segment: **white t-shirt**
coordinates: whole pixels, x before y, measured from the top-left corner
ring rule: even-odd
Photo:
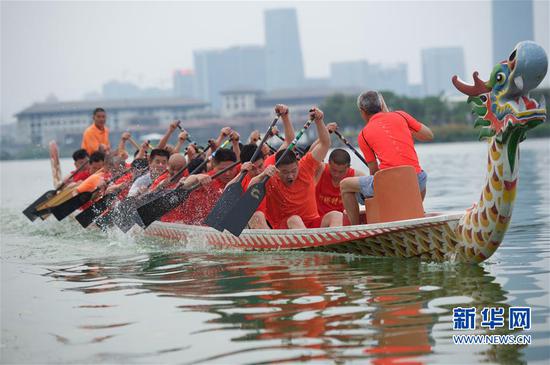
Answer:
[[[144,175],[135,180],[130,189],[128,195],[129,197],[136,196],[146,191],[153,181],[152,180],[150,173],[148,173]]]

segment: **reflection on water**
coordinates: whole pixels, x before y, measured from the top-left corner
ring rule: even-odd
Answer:
[[[78,266],[58,266],[51,269],[46,276],[74,284],[62,289],[89,294],[110,294],[105,297],[114,299],[124,291],[125,295],[170,298],[173,306],[183,313],[211,313],[203,327],[182,329],[182,341],[194,343],[193,337],[223,337],[230,343],[221,348],[213,348],[207,353],[195,353],[186,348],[187,363],[237,362],[327,360],[340,362],[353,359],[372,358],[381,363],[409,361],[422,362],[427,355],[438,354],[438,342],[443,342],[441,352],[450,344],[452,307],[461,304],[478,307],[499,305],[505,307],[506,292],[481,266],[463,265],[429,265],[413,260],[377,259],[315,254],[282,255],[240,254],[154,254],[137,258],[91,261]],[[487,346],[470,355],[472,361],[518,362],[522,359],[517,346]],[[97,322],[110,324],[79,328],[94,331],[101,339],[108,338],[111,328],[132,325],[126,318],[104,318],[99,314]],[[99,308],[109,307],[114,304],[104,303]]]
[[[309,361],[322,363],[367,362],[379,364],[462,363],[549,363],[550,352],[550,140],[528,140],[522,144],[520,183],[511,226],[500,249],[483,265],[437,265],[408,260],[352,257],[314,253],[249,253],[210,251],[200,242],[184,247],[142,237],[132,237],[116,232],[104,233],[82,229],[74,222],[39,221],[31,224],[19,213],[33,197],[43,192],[49,169],[47,161],[0,162],[1,278],[1,328],[0,363],[235,363],[260,363]],[[439,145],[421,145],[418,150],[423,167],[430,173],[426,210],[462,210],[477,199],[485,171],[486,147],[482,142]],[[488,307],[531,306],[532,312],[532,344],[528,346],[458,346],[452,344],[452,307],[460,306]],[[475,333],[505,334],[509,331],[478,329]],[[62,161],[66,172],[71,161]]]

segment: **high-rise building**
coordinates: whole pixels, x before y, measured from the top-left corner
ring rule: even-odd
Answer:
[[[180,97],[191,98],[195,97],[195,90],[194,75],[192,70],[186,69],[184,70],[175,70],[173,74],[173,95],[176,97]]]
[[[508,58],[513,49],[518,42],[526,40],[534,40],[534,27],[533,4],[533,0],[492,0],[492,26],[493,62],[497,63]]]
[[[386,91],[391,91],[397,94],[408,94],[408,87],[407,64],[399,64],[392,66],[383,66],[379,64],[370,64],[365,60],[358,61],[349,61],[332,63],[330,67],[330,86],[336,87],[368,89]]]
[[[364,60],[360,60],[358,61],[348,61],[331,63],[330,68],[330,85],[333,87],[355,87],[362,88],[367,87],[368,82],[369,66],[368,62]]]
[[[304,75],[301,46],[299,36],[297,16],[295,9],[273,9],[265,11],[265,34],[266,56],[267,86],[268,90],[297,88],[301,87],[304,79]]]
[[[241,88],[245,88],[259,90],[265,90],[266,86],[265,53],[264,47],[260,46],[239,46],[226,49],[218,50],[194,51],[195,83],[196,96],[200,99],[210,101],[214,109],[219,109],[221,106],[221,92],[232,89]]]
[[[422,77],[424,89],[426,95],[452,94],[456,94],[457,91],[452,84],[451,80],[453,75],[457,75],[464,79],[464,53],[462,47],[442,47],[440,48],[431,48],[422,50]]]

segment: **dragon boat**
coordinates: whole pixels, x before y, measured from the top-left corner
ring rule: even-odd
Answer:
[[[487,173],[478,202],[464,212],[424,214],[421,197],[417,196],[405,204],[413,209],[405,209],[404,216],[391,218],[392,202],[383,200],[383,204],[370,199],[366,201],[367,212],[365,224],[339,227],[297,230],[265,230],[245,229],[239,237],[207,227],[155,222],[144,231],[145,235],[165,238],[183,243],[204,242],[209,246],[219,249],[234,248],[244,250],[305,250],[405,258],[416,257],[426,261],[478,263],[487,259],[499,248],[510,223],[519,175],[519,143],[525,139],[526,132],[544,122],[546,118],[545,100],[537,101],[529,97],[529,92],[537,87],[546,75],[548,62],[546,53],[543,48],[531,41],[523,41],[517,45],[507,60],[495,65],[488,81],[481,81],[477,72],[473,73],[474,84],[469,86],[454,76],[452,82],[458,90],[468,96],[468,103],[472,104],[473,114],[477,116],[474,127],[481,127],[480,140],[487,140],[488,150]],[[392,194],[384,194],[383,169],[374,176],[375,199],[379,194],[391,200]],[[373,207],[389,211],[390,215],[375,211]],[[393,206],[404,205],[402,201],[393,202]]]

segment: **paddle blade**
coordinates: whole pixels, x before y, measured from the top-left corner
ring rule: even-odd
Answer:
[[[248,223],[250,219],[261,203],[265,195],[266,190],[265,185],[265,181],[248,188],[246,192],[226,217],[222,225],[226,229],[234,235],[239,236]]]
[[[137,211],[145,228],[155,221],[161,218],[165,214],[174,209],[186,200],[190,193],[190,191],[179,188],[169,191],[162,196],[156,199],[144,204],[137,208]]]
[[[60,221],[65,218],[73,212],[91,199],[93,194],[90,192],[84,192],[74,197],[59,205],[52,208],[52,212],[55,217]]]
[[[29,220],[34,221],[37,217],[38,219],[39,215],[36,211],[36,207],[45,201],[49,199],[55,195],[56,191],[54,190],[50,190],[45,193],[37,199],[24,210],[23,213]]]
[[[241,197],[243,193],[242,185],[238,182],[237,182],[228,186],[214,207],[209,214],[204,222],[205,224],[218,230],[223,232],[223,220],[232,209]]]
[[[83,228],[86,228],[109,207],[114,200],[115,200],[116,196],[115,194],[107,194],[101,199],[94,203],[89,207],[85,210],[80,213],[76,216],[76,220],[80,223]]]

